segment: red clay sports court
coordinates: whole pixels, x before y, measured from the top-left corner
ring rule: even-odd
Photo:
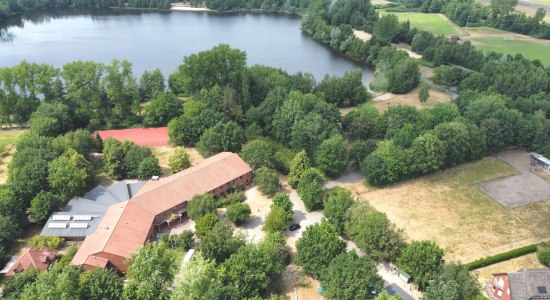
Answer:
[[[163,127],[159,128],[138,128],[115,130],[109,130],[97,131],[103,141],[104,140],[109,137],[120,141],[127,140],[133,141],[136,145],[143,146],[161,146],[168,145],[169,141],[168,131],[167,127]]]

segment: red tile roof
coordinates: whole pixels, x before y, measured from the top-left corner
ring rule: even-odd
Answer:
[[[130,258],[130,253],[146,242],[156,217],[160,214],[190,200],[193,196],[209,192],[220,186],[253,171],[238,155],[233,153],[224,152],[209,158],[194,166],[168,177],[157,180],[151,180],[130,200],[113,205],[109,208],[95,232],[86,238],[73,259],[71,264],[80,265],[91,263],[94,267],[96,262],[89,258],[93,256],[99,256],[104,257],[114,255],[121,258]]]
[[[43,247],[39,249],[35,247],[31,247],[23,250],[18,258],[8,270],[6,273],[6,276],[10,276],[16,273],[21,272],[30,268],[35,268],[44,271],[46,270],[50,262],[52,262],[56,259],[57,251],[55,250],[51,250],[46,247]]]

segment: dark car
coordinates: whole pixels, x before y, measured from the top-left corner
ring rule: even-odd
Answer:
[[[302,227],[298,224],[297,223],[290,225],[289,228],[290,231],[294,231],[299,229]]]

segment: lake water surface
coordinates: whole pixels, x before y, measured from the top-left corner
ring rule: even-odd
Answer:
[[[363,79],[365,83],[372,79],[372,72],[366,66],[353,61],[335,52],[300,31],[300,18],[269,14],[226,14],[201,12],[108,10],[97,12],[36,13],[10,20],[8,24],[4,24],[4,37],[0,44],[0,66],[13,66],[24,60],[31,62],[52,64],[59,67],[68,62],[76,60],[90,60],[108,63],[114,58],[130,60],[134,66],[134,73],[137,77],[145,70],[160,68],[166,76],[175,70],[185,56],[202,50],[206,50],[220,43],[225,43],[233,47],[246,51],[249,65],[262,64],[281,68],[291,73],[299,71],[310,72],[319,80],[326,74],[341,75],[347,71],[359,68],[363,69]]]

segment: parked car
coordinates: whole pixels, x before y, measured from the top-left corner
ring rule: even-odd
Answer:
[[[297,223],[290,225],[289,228],[290,231],[294,231],[299,229],[302,227],[298,224]]]

